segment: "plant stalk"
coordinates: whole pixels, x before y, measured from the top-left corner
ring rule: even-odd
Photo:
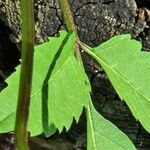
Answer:
[[[66,25],[68,31],[71,32],[72,32],[72,31],[76,33],[76,29],[75,24],[74,22],[72,13],[70,9],[70,4],[69,6],[68,0],[59,0],[60,6],[63,13],[63,18]]]
[[[27,125],[29,112],[30,98],[31,91],[32,77],[33,67],[34,47],[34,22],[34,15],[33,4],[33,0],[20,0],[21,10],[21,21],[22,37],[21,62],[21,66],[20,79],[19,88],[18,101],[16,113],[15,129],[16,147],[17,150],[27,150],[29,149],[28,144],[28,138]]]

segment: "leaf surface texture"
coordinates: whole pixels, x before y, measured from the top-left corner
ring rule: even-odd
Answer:
[[[150,53],[143,51],[141,51],[142,46],[141,43],[133,39],[131,39],[131,36],[127,34],[123,35],[121,35],[114,37],[108,41],[97,47],[93,49],[92,49],[94,53],[93,55],[95,59],[99,62],[105,71],[109,78],[112,84],[116,90],[121,99],[125,101],[129,107],[136,119],[138,119],[146,130],[150,133],[150,77]]]
[[[88,133],[87,131],[88,136],[87,146],[87,150],[136,150],[136,149],[132,143],[126,135],[114,125],[110,122],[104,118],[97,112],[92,104],[93,103],[91,103],[87,110],[87,127]]]
[[[40,134],[43,132],[48,136],[52,135],[57,129],[61,132],[64,127],[68,130],[70,127],[74,117],[78,121],[83,109],[83,106],[87,106],[90,96],[90,85],[86,83],[88,83],[88,79],[83,70],[81,62],[75,57],[75,35],[73,32],[72,34],[62,31],[59,37],[50,38],[50,41],[35,47],[34,69],[33,76],[33,81],[31,98],[30,113],[29,118],[28,129],[31,133],[32,136]],[[14,128],[15,115],[16,109],[18,88],[20,71],[20,65],[16,71],[6,81],[9,86],[0,93],[0,107],[1,105],[0,114],[0,132],[8,132],[13,130]]]

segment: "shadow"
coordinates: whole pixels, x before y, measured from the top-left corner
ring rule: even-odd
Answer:
[[[72,33],[68,33],[64,39],[62,43],[54,57],[51,64],[50,63],[49,69],[45,78],[43,82],[42,89],[42,122],[43,130],[46,134],[47,132],[47,131],[51,130],[53,134],[56,130],[55,126],[56,125],[52,124],[49,125],[48,117],[50,117],[48,111],[49,111],[48,108],[48,101],[50,89],[49,88],[48,82],[52,74],[54,68],[58,59],[59,59],[59,55],[60,56],[63,49],[63,48],[67,42],[71,34]]]
[[[20,52],[17,46],[17,44],[13,43],[12,42],[9,37],[13,32],[12,32],[10,28],[6,26],[4,22],[1,19],[0,22],[0,70],[4,73],[6,77],[4,77],[4,79],[8,76],[13,72],[15,67],[20,64],[20,61],[19,61],[21,53]]]
[[[7,87],[7,83],[3,81],[5,81],[6,77],[7,79],[14,71],[15,73],[15,67],[20,64],[20,61],[19,61],[21,53],[20,52],[17,46],[17,44],[13,43],[10,39],[10,35],[13,34],[12,30],[8,27],[6,26],[5,22],[3,22],[0,18],[0,93]]]

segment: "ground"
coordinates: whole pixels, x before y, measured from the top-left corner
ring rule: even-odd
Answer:
[[[143,45],[143,50],[150,51],[150,0],[77,0],[69,0],[74,17],[75,23],[77,27],[79,37],[82,41],[91,46],[95,46],[100,44],[113,36],[118,34],[129,33],[136,39],[141,41]],[[130,111],[124,102],[120,100],[118,96],[111,85],[104,72],[87,54],[83,53],[84,64],[92,86],[92,99],[96,108],[103,116],[111,121],[125,133],[126,133],[139,150],[150,150],[150,134],[143,129],[139,122],[136,122]],[[20,52],[19,50],[21,37],[20,30],[20,23],[19,19],[20,17],[19,4],[18,0],[9,1],[11,0],[0,0],[0,78],[1,82],[0,85],[3,85],[3,81],[10,73],[14,71],[15,66],[19,64]],[[30,139],[30,146],[32,150],[36,150],[40,149],[47,150],[86,150],[86,124],[84,112],[79,122],[76,126],[75,122],[71,128],[66,134],[65,130],[61,135],[57,134],[47,139],[42,136],[36,137]],[[57,0],[35,0],[35,12],[36,44],[41,43],[47,40],[49,36],[52,36],[59,32],[60,29],[64,27],[61,10],[60,9]],[[13,149],[13,138],[11,134],[0,134],[0,149],[6,150],[8,146],[11,150]]]

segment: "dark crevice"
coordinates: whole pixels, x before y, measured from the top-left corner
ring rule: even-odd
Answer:
[[[74,15],[81,9],[84,7],[86,7],[86,5],[90,5],[91,4],[96,5],[98,3],[92,2],[88,2],[84,4],[79,7],[74,11]]]
[[[11,30],[6,26],[4,22],[0,20],[0,71],[1,69],[6,76],[10,74],[19,63],[20,55],[20,53],[16,44],[12,43],[9,38],[10,33],[11,35]]]
[[[102,3],[103,4],[107,4],[114,3],[116,1],[114,0],[103,0]]]
[[[150,0],[135,0],[137,4],[138,8],[143,8],[141,7],[149,8],[150,10]]]

